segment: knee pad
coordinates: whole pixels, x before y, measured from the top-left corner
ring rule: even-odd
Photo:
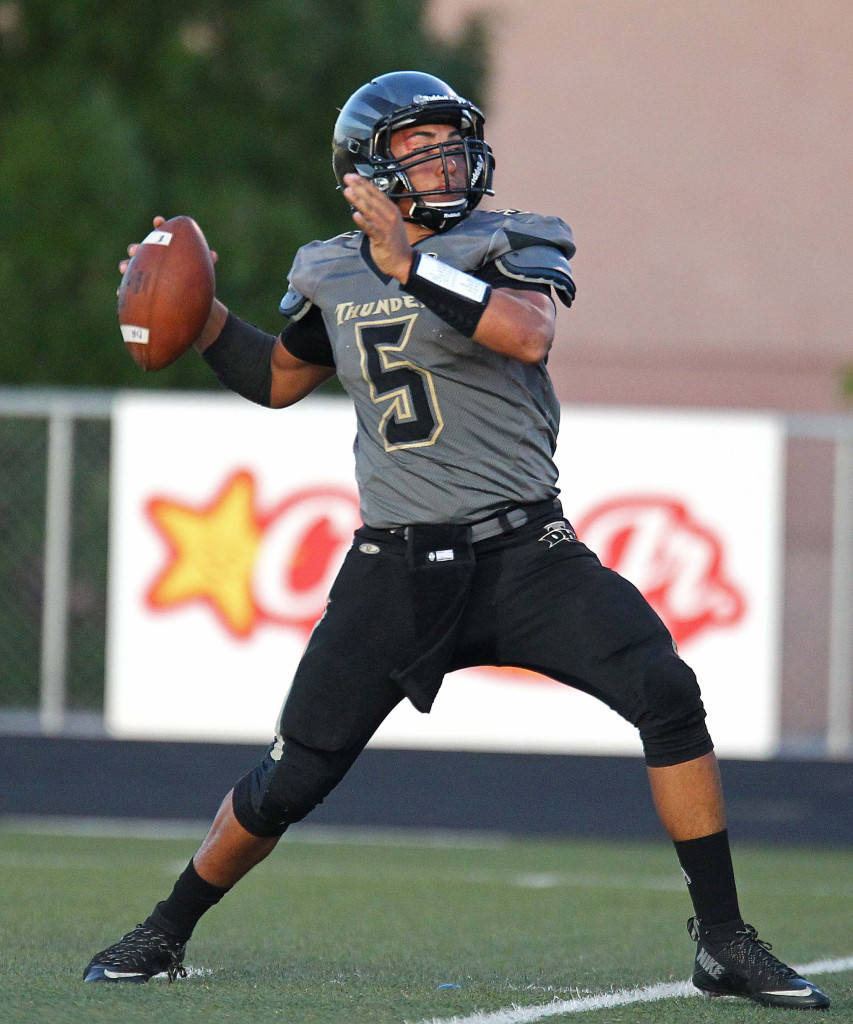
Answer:
[[[650,767],[665,767],[695,759],[711,751],[713,745],[705,723],[705,712],[695,673],[674,653],[650,662],[643,676],[643,691],[645,710],[638,723],[647,763]]]
[[[303,819],[320,803],[343,777],[357,755],[349,751],[324,751],[306,747],[293,740],[284,741],[279,737],[272,745],[259,765],[236,783],[233,791],[232,808],[237,821],[250,833],[259,837],[281,836],[290,825]]]

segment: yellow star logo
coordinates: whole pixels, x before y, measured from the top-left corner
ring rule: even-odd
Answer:
[[[148,505],[149,516],[169,548],[169,560],[149,591],[148,600],[151,606],[160,610],[197,601],[207,603],[229,631],[240,637],[248,637],[258,618],[258,611],[252,590],[252,577],[262,533],[255,507],[255,481],[249,472],[239,471],[228,480],[211,502],[201,507],[193,507],[163,498],[152,499]]]

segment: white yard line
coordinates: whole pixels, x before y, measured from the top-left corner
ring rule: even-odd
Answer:
[[[559,887],[598,890],[670,891],[682,892],[685,888],[679,879],[603,876],[585,873],[553,873],[536,880],[510,871],[488,870],[483,869],[462,871],[447,870],[429,871],[424,868],[384,868],[379,877],[374,866],[346,865],[319,863],[289,862],[284,858],[266,867],[266,871],[288,878],[321,878],[369,882],[380,884],[392,881],[401,883],[431,885],[438,882],[449,885],[469,885],[550,888]],[[137,859],[92,853],[69,854],[63,853],[29,853],[0,850],[0,869],[46,871],[88,870],[106,872],[136,869]],[[185,858],[159,862],[160,869],[169,876],[178,874],[187,866]]]
[[[849,970],[853,970],[853,955],[845,958],[827,958],[820,960],[813,961],[795,968],[801,975],[842,973]]]
[[[439,882],[450,885],[476,885],[530,888],[569,888],[607,890],[669,891],[683,893],[685,886],[681,877],[671,879],[654,877],[597,875],[592,873],[557,872],[540,875],[519,874],[510,870],[489,869],[449,870],[432,870],[422,867],[397,868],[385,866],[378,875],[374,865],[337,864],[323,861],[311,863],[288,861],[285,856],[266,866],[268,872],[290,877],[347,879],[381,883],[390,881],[429,885]],[[176,860],[169,863],[170,870],[181,871],[186,866],[185,862]]]
[[[645,1002],[653,1002],[680,996],[694,996],[699,994],[689,981],[670,983],[661,983],[643,988],[621,990],[565,1000],[554,1000],[546,1004],[523,1007],[516,1005],[489,1012],[478,1012],[468,1016],[442,1019],[435,1018],[418,1024],[528,1024],[553,1016],[615,1007]]]
[[[288,833],[287,844],[345,845],[407,847],[428,847],[454,849],[502,848],[514,840],[506,834],[448,829],[357,828],[300,824]],[[185,820],[165,821],[150,819],[8,815],[0,817],[0,831],[43,835],[106,838],[166,839],[203,838],[211,824],[209,820]]]
[[[445,871],[427,874],[421,869],[391,869],[383,871],[383,878],[401,881],[441,881],[452,884],[506,885],[535,889],[559,888],[601,890],[627,890],[684,893],[684,883],[676,867],[670,876],[639,876],[589,871],[553,871],[527,872],[492,870]],[[121,838],[155,840],[201,839],[209,828],[206,821],[12,815],[0,816],[0,847],[4,833],[91,838]],[[506,848],[516,840],[508,835],[451,830],[359,828],[301,824],[286,837],[286,845],[422,847],[451,849]],[[76,867],[110,867],[124,870],[135,862],[111,856],[102,858],[95,854],[35,854],[0,850],[0,868],[66,869]],[[374,869],[319,863],[309,864],[288,862],[284,856],[267,862],[267,869],[289,876],[350,878],[372,880],[376,877]],[[853,884],[815,885],[797,890],[803,895],[818,898],[853,898]],[[183,870],[186,861],[163,862],[162,869],[170,875]],[[760,894],[769,890],[763,886],[740,882],[740,891]]]
[[[210,977],[214,974],[214,970],[210,968],[201,968],[185,965],[186,980],[197,977],[205,978]],[[168,975],[165,971],[161,973],[153,976],[152,981],[168,981]],[[175,980],[179,982],[185,979],[179,977]]]
[[[650,1003],[672,998],[697,996],[701,994],[689,981],[659,983],[641,988],[626,989],[529,1006],[514,1005],[494,1011],[482,1011],[463,1017],[435,1018],[418,1022],[418,1024],[530,1024],[550,1017],[642,1003]],[[794,967],[800,974],[806,976],[845,972],[853,969],[853,955],[845,958],[824,959]]]
[[[132,863],[113,856],[101,858],[94,854],[67,854],[43,855],[1,850],[4,832],[84,838],[134,838],[152,840],[202,839],[208,824],[200,821],[161,821],[142,819],[83,818],[54,816],[11,816],[0,816],[0,868],[66,869],[104,866],[124,870]],[[553,871],[527,872],[492,870],[443,871],[427,875],[422,869],[388,869],[382,877],[399,881],[441,881],[452,884],[504,885],[535,889],[567,888],[572,889],[642,891],[684,893],[684,883],[676,868],[670,876],[640,876],[590,871]],[[324,826],[300,826],[288,835],[286,845],[424,847],[453,849],[502,848],[514,841],[506,836],[442,830],[355,829]],[[309,864],[288,862],[287,857],[279,857],[267,864],[267,869],[291,877],[333,877],[371,880],[375,878],[374,869],[319,863]],[[817,898],[853,898],[853,884],[822,885],[799,890],[802,894]],[[183,871],[186,861],[167,861],[161,866],[167,874]],[[765,892],[764,887],[740,883],[741,892]]]
[[[93,817],[80,817],[9,815],[0,817],[0,836],[3,832],[84,838],[179,839],[202,839],[209,827],[209,821],[164,821],[152,819],[117,819]]]

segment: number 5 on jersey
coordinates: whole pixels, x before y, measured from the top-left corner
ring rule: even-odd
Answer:
[[[369,387],[372,402],[382,410],[378,428],[386,451],[432,445],[444,426],[435,391],[432,373],[402,357],[418,313],[408,316],[380,322],[356,324],[355,331],[360,352],[362,372]]]

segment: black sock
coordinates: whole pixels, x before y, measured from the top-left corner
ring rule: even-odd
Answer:
[[[184,941],[189,939],[195,926],[206,911],[219,902],[228,890],[213,885],[207,882],[198,875],[191,860],[177,880],[169,897],[164,901],[159,902],[144,924],[154,925]]]
[[[689,892],[697,918],[705,929],[721,926],[736,926],[742,924],[732,863],[727,830],[699,838],[674,842],[676,852],[687,882]]]

